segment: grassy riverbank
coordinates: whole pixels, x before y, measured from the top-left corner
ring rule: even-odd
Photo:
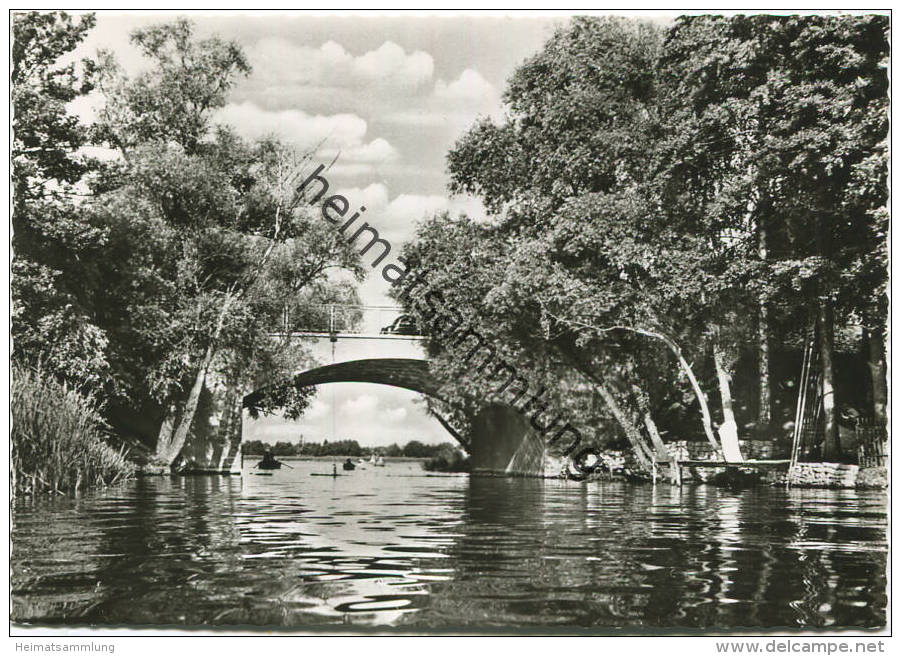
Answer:
[[[97,485],[108,485],[132,476],[135,471],[134,465],[127,460],[124,453],[107,444],[103,435],[103,424],[94,401],[48,377],[15,365],[12,370],[11,393],[11,474],[14,494],[30,494],[42,492],[69,492]]]

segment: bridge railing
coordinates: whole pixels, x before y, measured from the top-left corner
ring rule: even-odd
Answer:
[[[421,331],[415,321],[409,315],[404,315],[402,307],[385,305],[323,304],[305,309],[302,316],[293,317],[277,328],[279,332],[402,335],[420,335]]]

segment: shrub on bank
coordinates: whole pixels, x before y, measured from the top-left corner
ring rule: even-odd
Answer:
[[[95,485],[110,485],[133,475],[136,467],[125,458],[124,450],[117,450],[105,442],[103,435],[103,423],[94,400],[84,396],[60,383],[51,377],[20,366],[14,366],[12,371],[11,390],[11,473],[13,494],[32,494],[40,492],[69,492]]]
[[[428,471],[443,472],[469,472],[471,468],[470,458],[456,449],[444,449],[439,453],[423,463],[424,469]]]

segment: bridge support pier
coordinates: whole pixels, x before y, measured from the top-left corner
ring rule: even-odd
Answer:
[[[480,411],[473,420],[472,427],[471,453],[473,472],[539,477],[554,476],[559,472],[559,464],[555,467],[549,455],[544,438],[532,428],[527,419],[510,406],[494,404]]]

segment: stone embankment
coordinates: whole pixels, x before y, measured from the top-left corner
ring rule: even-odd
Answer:
[[[869,489],[884,489],[888,486],[887,467],[871,467],[863,468],[853,464],[818,462],[804,462],[796,464],[791,477],[791,487],[832,488],[850,489],[854,488]],[[777,486],[786,484],[787,471],[769,472],[765,479],[766,483]]]
[[[850,464],[819,462],[801,462],[796,464],[791,473],[791,486],[796,487],[844,488],[855,488],[860,468],[856,465]],[[773,485],[786,485],[789,471],[768,472],[765,478],[766,482]]]
[[[866,468],[861,468],[858,473],[856,483],[856,488],[871,489],[886,489],[888,486],[888,472],[887,467],[870,467]]]

